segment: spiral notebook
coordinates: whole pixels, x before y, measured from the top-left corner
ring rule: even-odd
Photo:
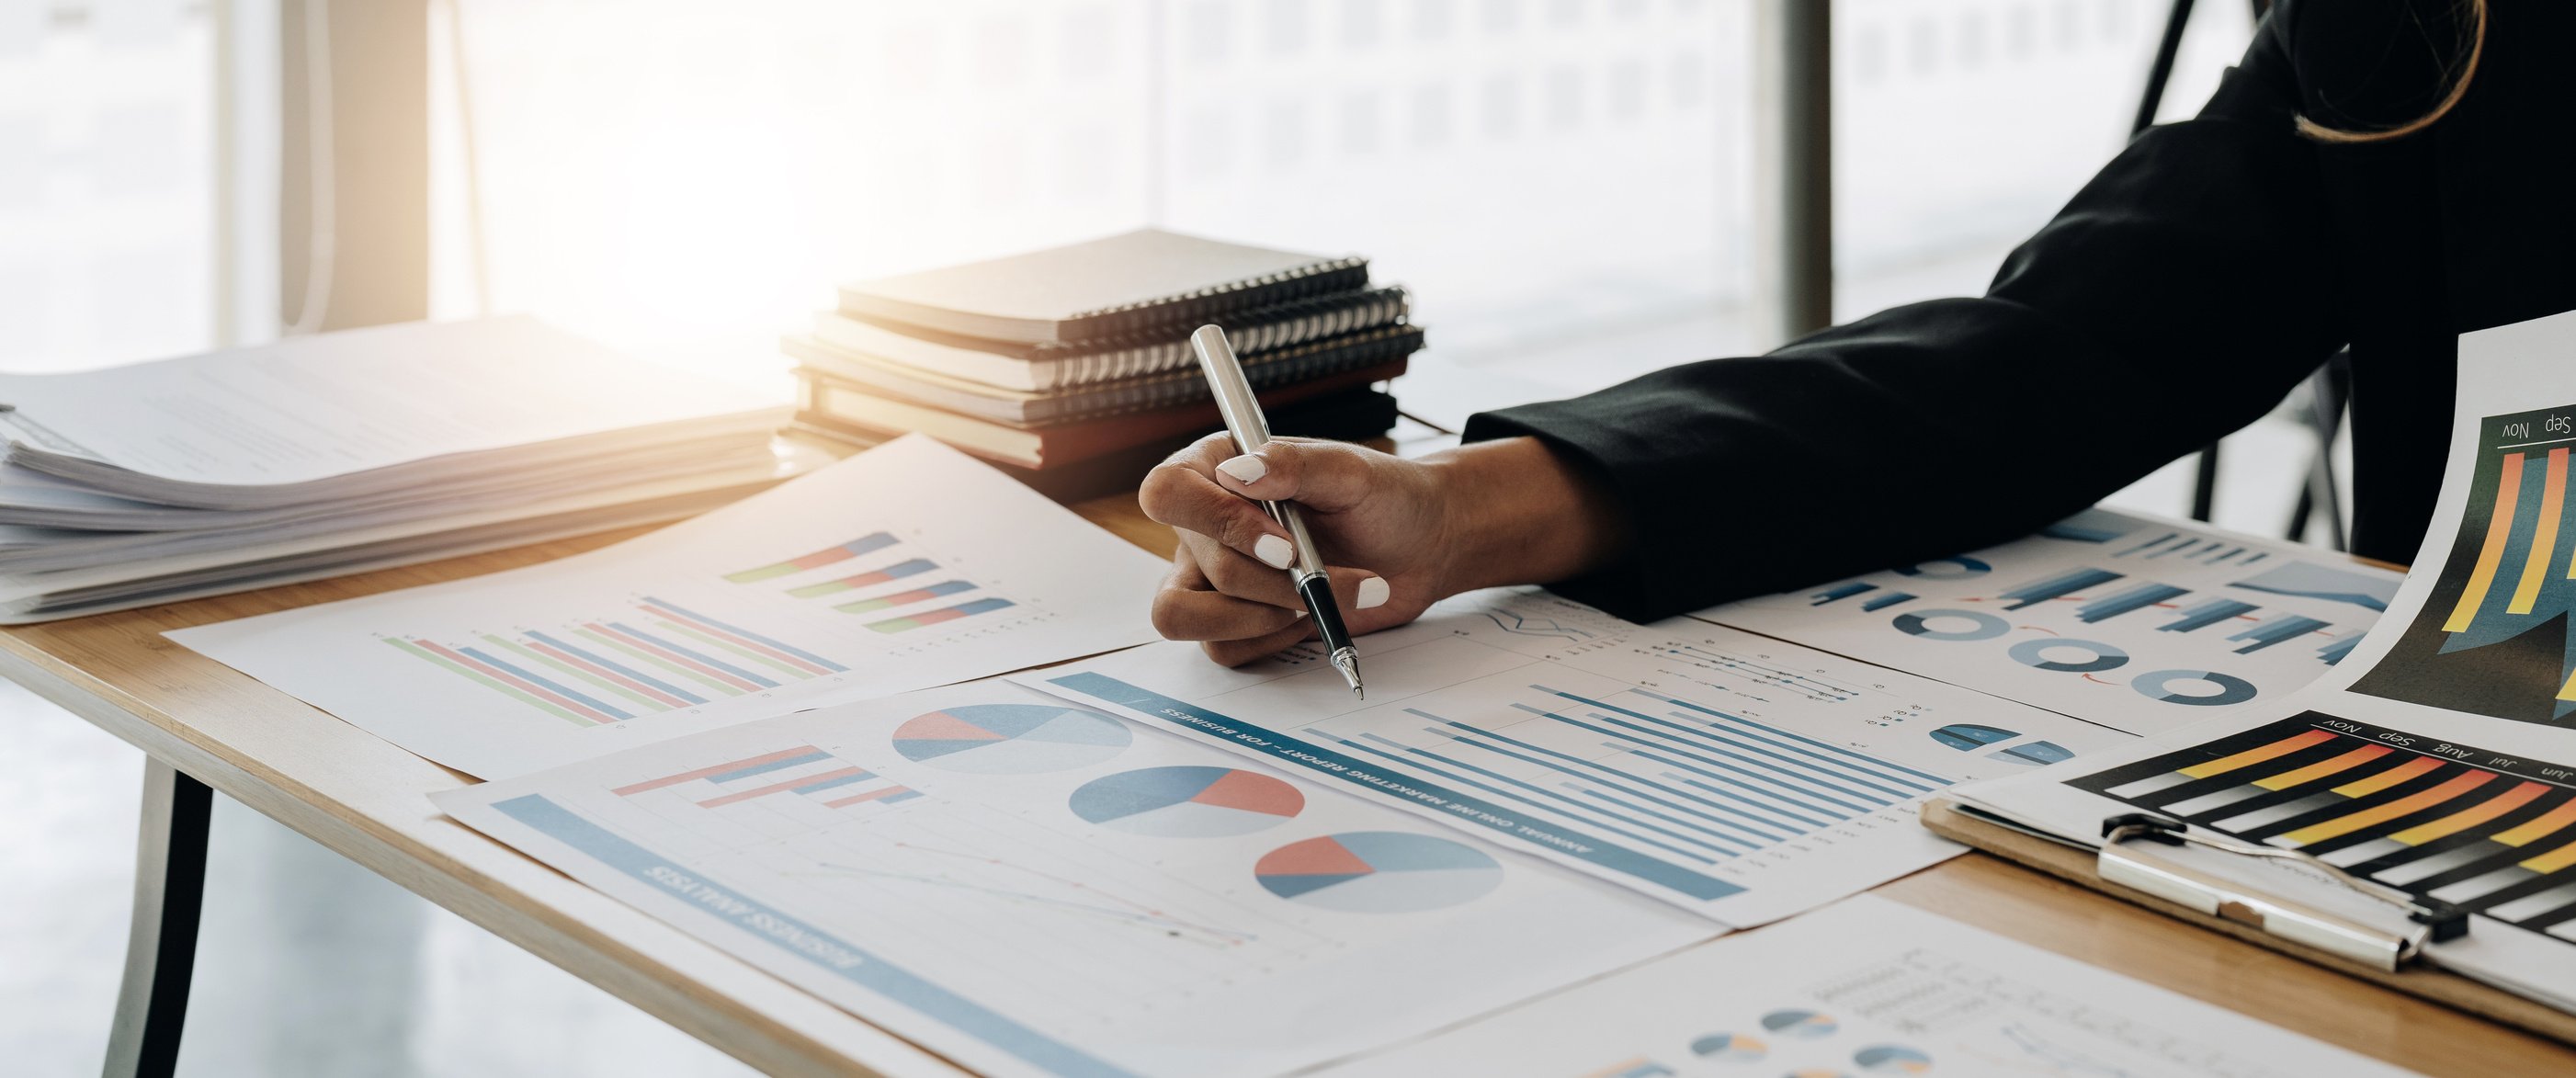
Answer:
[[[782,342],[783,351],[805,364],[798,373],[851,383],[853,387],[1006,424],[1039,427],[1208,401],[1211,397],[1204,377],[1192,366],[1132,378],[1039,391],[1005,390],[876,360],[810,340],[790,338]],[[1249,355],[1243,364],[1248,381],[1258,391],[1361,370],[1373,371],[1372,382],[1401,376],[1406,358],[1423,345],[1423,331],[1412,326],[1389,326]]]
[[[1190,368],[1196,364],[1186,338],[1193,325],[1069,342],[1019,342],[997,341],[872,320],[839,312],[817,315],[812,340],[856,356],[1008,390],[1045,392]],[[1409,309],[1406,290],[1392,286],[1319,295],[1212,317],[1208,320],[1225,328],[1237,353],[1250,363],[1256,355],[1315,341],[1404,323]]]
[[[1066,246],[845,285],[840,289],[841,309],[852,316],[1004,342],[1072,342],[1202,323],[1223,315],[1301,298],[1365,287],[1368,271],[1365,257],[1330,257],[1242,245],[1147,228]]]

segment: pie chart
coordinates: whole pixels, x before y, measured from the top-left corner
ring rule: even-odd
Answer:
[[[1929,1055],[1917,1049],[1896,1045],[1877,1045],[1861,1049],[1854,1056],[1854,1062],[1865,1071],[1875,1074],[1922,1074],[1931,1072],[1932,1061]]]
[[[1693,1053],[1704,1058],[1742,1062],[1761,1060],[1767,1053],[1767,1045],[1759,1039],[1740,1034],[1712,1033],[1694,1040],[1690,1046]]]
[[[1761,1025],[1770,1032],[1788,1037],[1803,1039],[1817,1039],[1837,1032],[1838,1024],[1831,1016],[1819,1012],[1801,1009],[1784,1009],[1771,1012],[1760,1018]]]
[[[1167,766],[1119,772],[1087,783],[1069,796],[1069,808],[1082,819],[1112,830],[1157,837],[1193,838],[1237,836],[1267,829],[1299,814],[1306,799],[1296,788],[1281,779],[1245,770],[1214,766]]]
[[[1407,913],[1448,907],[1471,901],[1495,889],[1502,882],[1503,868],[1489,855],[1456,841],[1405,832],[1367,831],[1322,836],[1282,846],[1262,857],[1255,865],[1255,877],[1265,889],[1286,900],[1337,911],[1363,913]]]
[[[1026,774],[1070,769],[1099,763],[1119,755],[1131,741],[1129,730],[1114,718],[1083,710],[1050,705],[1014,704],[979,704],[952,707],[919,715],[902,723],[891,735],[894,749],[908,759],[952,771],[982,774]]]

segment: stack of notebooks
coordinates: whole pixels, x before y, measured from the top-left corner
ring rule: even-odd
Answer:
[[[1399,287],[1371,287],[1366,259],[1320,257],[1145,230],[1058,248],[844,286],[838,310],[819,315],[812,335],[788,338],[784,349],[800,363],[801,427],[865,445],[917,430],[977,455],[1052,497],[1070,501],[1132,486],[1152,465],[1222,424],[1186,339],[1198,326],[1224,326],[1277,434],[1353,440],[1383,436],[1397,420],[1395,400],[1374,386],[1402,374],[1424,334],[1407,320],[1407,295]]]
[[[290,339],[277,344],[73,374],[0,376],[0,433],[9,443],[0,464],[0,623],[41,620],[306,579],[692,515],[763,488],[822,461],[826,454],[781,455],[773,436],[787,412],[769,393],[644,364],[522,317],[444,324],[407,324]]]

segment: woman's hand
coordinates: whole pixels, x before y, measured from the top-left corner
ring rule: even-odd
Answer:
[[[1295,558],[1286,532],[1255,500],[1297,501],[1327,566],[1335,597],[1350,630],[1358,635],[1410,621],[1439,599],[1475,588],[1570,578],[1606,559],[1615,544],[1618,523],[1602,495],[1533,438],[1473,444],[1413,461],[1344,443],[1283,438],[1239,457],[1230,438],[1217,433],[1158,465],[1139,491],[1144,513],[1179,532],[1174,568],[1154,600],[1154,624],[1167,638],[1202,641],[1211,659],[1233,666],[1279,651],[1313,635],[1286,570]]]

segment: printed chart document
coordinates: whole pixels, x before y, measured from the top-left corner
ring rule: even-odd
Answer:
[[[985,1074],[1267,1076],[1374,1048],[1688,945],[1718,931],[1703,920],[1376,806],[997,680],[833,707],[704,733],[435,798],[455,818],[840,1006]]]
[[[2036,1078],[2394,1078],[2409,1072],[2196,1000],[1891,901],[1861,895],[1790,922],[1718,940],[1382,1054],[1318,1072],[1336,1078],[1503,1074],[1598,1078],[1664,1078],[1737,1075],[2009,1075]]]
[[[2383,885],[2455,903],[2474,913],[2469,937],[2427,947],[2426,961],[2565,1008],[2576,1008],[2576,734],[2571,734],[2566,577],[2576,545],[2576,520],[2563,527],[2569,449],[2576,446],[2576,374],[2563,359],[2576,347],[2576,316],[2564,315],[2462,336],[2458,416],[2434,526],[2383,624],[2325,679],[2293,698],[2106,752],[2035,782],[2006,781],[1960,791],[1969,806],[2073,841],[2096,842],[2104,816],[2143,808],[2242,843],[2299,851]],[[2184,847],[2177,854],[2201,867],[2397,929],[2406,927],[2387,907],[2353,898],[2315,869]]]
[[[1961,848],[1924,832],[1915,819],[1920,802],[1958,781],[2021,772],[2129,740],[2100,726],[1685,618],[1642,626],[1533,590],[1494,590],[1448,600],[1416,623],[1365,638],[1369,698],[1360,702],[1310,647],[1231,671],[1209,663],[1194,645],[1168,643],[1016,677],[1021,683],[1184,734],[1577,868],[1741,928],[1790,915],[1948,858]]]
[[[2213,709],[2279,699],[2314,680],[2351,652],[2393,598],[2402,575],[2319,550],[2211,530],[2205,526],[2093,509],[2010,544],[1702,611],[1699,617],[1894,668],[1924,672],[1949,682],[2140,734],[2163,732],[2211,717]]]
[[[899,440],[705,516],[602,550],[520,570],[178,631],[171,638],[435,761],[487,778],[518,774],[696,730],[799,708],[938,685],[1126,646],[1154,638],[1144,606],[1165,564],[961,453],[918,436]]]

